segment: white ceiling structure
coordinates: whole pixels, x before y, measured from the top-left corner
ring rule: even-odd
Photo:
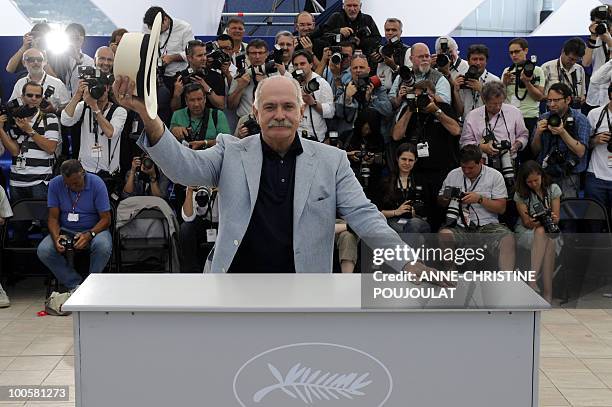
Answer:
[[[588,35],[588,28],[590,20],[590,10],[602,4],[600,0],[566,0],[559,9],[555,11],[540,25],[531,33],[531,36],[563,36],[584,35]]]
[[[14,3],[9,0],[0,0],[0,10],[2,10],[2,24],[0,27],[0,35],[9,36],[21,36],[30,30],[32,24],[24,14],[16,7]]]

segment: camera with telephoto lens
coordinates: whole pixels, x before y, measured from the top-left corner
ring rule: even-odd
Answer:
[[[205,80],[205,72],[201,70],[197,70],[197,71],[190,67],[189,67],[177,73],[177,76],[181,78],[181,81],[184,87],[190,83],[198,83],[196,78],[201,78],[199,79]]]
[[[366,188],[368,187],[371,174],[371,170],[367,161],[371,160],[376,158],[376,154],[372,152],[367,151],[363,144],[361,150],[354,153],[355,158],[359,159],[359,166],[358,177],[363,187]]]
[[[447,186],[443,189],[442,197],[446,199],[450,200],[446,213],[446,220],[444,226],[448,227],[452,227],[456,226],[458,220],[460,215],[460,201],[464,198],[465,194],[459,187]]]
[[[555,147],[543,160],[542,166],[545,171],[553,176],[562,176],[571,174],[575,168],[579,164],[579,160],[572,156],[561,151],[559,147]]]
[[[78,66],[78,73],[79,79],[86,82],[90,94],[94,99],[98,99],[103,96],[106,89],[106,86],[111,85],[114,79],[113,79],[112,75],[107,74],[94,67],[88,66]]]
[[[65,251],[65,255],[67,262],[69,266],[74,267],[74,237],[69,235],[62,235],[59,240],[59,244],[64,247]]]
[[[470,65],[467,72],[463,75],[465,82],[459,87],[462,89],[471,89],[471,88],[467,86],[467,81],[470,80],[479,80],[480,75],[479,74],[479,68],[475,65]]]
[[[365,99],[366,92],[371,82],[369,76],[365,75],[366,76],[362,76],[358,77],[357,81],[355,82],[354,83],[357,89],[357,91],[354,97],[358,100],[364,101]]]
[[[241,125],[245,127],[246,127],[248,131],[248,136],[253,135],[261,133],[261,129],[259,125],[255,119],[250,115],[249,115],[248,119]]]
[[[410,68],[406,66],[400,66],[399,71],[399,75],[401,79],[401,85],[410,87],[414,86],[416,80],[415,77],[414,71]]]
[[[332,46],[331,45],[330,50],[332,53],[330,60],[333,64],[340,65],[346,58],[346,57],[342,52],[342,47],[340,46]]]
[[[48,99],[54,94],[55,90],[54,86],[48,85],[43,95],[43,99],[41,101],[40,106],[42,109],[46,109],[49,105],[49,103]]]
[[[354,33],[354,36],[359,38],[362,39],[363,39],[372,35],[372,33],[369,27],[368,26],[364,26],[360,28]]]
[[[31,107],[27,105],[20,105],[18,99],[13,99],[5,104],[0,106],[0,116],[5,115],[7,116],[7,120],[4,127],[7,130],[15,126],[15,118],[26,118],[34,116],[39,109],[36,107]],[[19,128],[17,132],[9,132],[12,139],[17,139],[23,134]]]
[[[311,79],[310,81],[306,82],[306,77],[304,71],[300,69],[295,69],[292,73],[293,78],[297,80],[300,84],[302,86],[302,90],[307,94],[311,94],[319,90],[320,86],[316,78]]]
[[[441,52],[437,55],[435,68],[440,68],[444,67],[450,63],[451,59],[450,53],[450,49],[448,45],[448,38],[440,38],[440,46]]]
[[[215,70],[221,70],[224,63],[231,63],[231,57],[220,49],[214,41],[210,41],[205,44],[206,48],[206,54],[207,60],[211,60],[209,68]]]
[[[488,157],[488,165],[502,173],[505,182],[508,189],[512,188],[515,182],[515,177],[514,168],[511,156],[512,143],[508,140],[496,140],[494,133],[488,129],[483,139],[485,143],[492,142],[492,147],[499,151],[497,155]]]
[[[339,147],[340,143],[339,142],[339,135],[337,131],[331,131],[331,129],[328,133],[329,144],[330,146]]]
[[[539,80],[539,77],[534,77],[534,74],[536,66],[537,57],[536,55],[532,55],[529,60],[524,61],[523,63],[517,64],[513,64],[509,69],[509,71],[513,71],[512,74],[515,75],[515,80],[519,88],[525,88],[526,86],[520,79],[521,74],[523,71],[525,75],[532,83]]]
[[[396,36],[388,40],[387,40],[386,44],[380,47],[379,52],[382,55],[389,58],[393,58],[400,53],[403,48],[403,44],[400,38]],[[398,61],[401,62],[403,61]]]
[[[553,236],[548,236],[551,238],[557,238],[561,231],[557,224],[555,224],[552,218],[552,210],[545,208],[541,202],[537,201],[533,203],[533,212],[531,215],[531,217],[537,220],[544,228],[546,233]]]
[[[199,186],[194,192],[195,199],[196,205],[200,208],[206,208],[209,204],[212,199],[213,193],[213,188],[206,186]]]
[[[141,166],[146,170],[150,170],[154,168],[154,163],[150,157],[146,154],[142,154],[140,157],[141,164],[136,170],[134,175],[136,179],[143,180],[145,179],[145,176],[149,176],[147,174],[143,174],[141,170]]]

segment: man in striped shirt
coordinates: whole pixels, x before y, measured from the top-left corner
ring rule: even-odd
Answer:
[[[14,117],[14,123],[8,132],[0,128],[0,138],[3,148],[9,151],[12,157],[12,164],[10,170],[11,201],[15,202],[21,199],[28,198],[46,199],[49,180],[53,177],[52,170],[54,162],[54,155],[59,139],[59,126],[57,117],[50,113],[44,113],[40,109],[43,93],[43,86],[35,82],[31,81],[24,84],[21,97],[24,104],[19,110],[30,115],[24,118]],[[7,120],[5,116],[0,118],[2,124]],[[23,116],[19,112],[16,116]]]

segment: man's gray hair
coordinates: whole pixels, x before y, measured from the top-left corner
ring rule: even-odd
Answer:
[[[63,162],[60,167],[60,172],[62,176],[67,178],[73,175],[82,171],[83,171],[83,168],[80,161],[76,159],[70,159]]]
[[[46,61],[46,57],[44,52],[42,50],[35,48],[29,48],[24,52],[22,56],[22,59],[24,62],[29,55],[30,54],[34,52],[38,52],[42,57],[44,62]]]
[[[507,97],[506,86],[500,81],[492,81],[485,84],[482,89],[482,97],[485,102],[497,97],[502,96],[505,98]]]
[[[452,37],[448,36],[442,36],[438,38],[437,38],[435,42],[435,49],[436,53],[440,53],[441,51],[441,47],[440,43],[441,39],[447,39],[448,43],[449,50],[458,50],[458,45],[457,43]]]
[[[345,3],[346,0],[342,0],[342,4],[344,7]],[[361,5],[362,5],[362,1],[360,0],[359,3]]]
[[[97,49],[94,55],[94,60],[98,60],[97,59],[101,50],[107,49],[111,51],[112,53],[112,49],[110,47],[106,46],[102,46],[98,48]]]
[[[275,43],[277,43],[279,38],[284,36],[289,37],[293,39],[294,37],[292,33],[288,31],[279,31],[275,36]]]
[[[254,101],[254,105],[258,110],[262,107],[260,106],[261,102],[261,90],[266,82],[272,80],[281,80],[279,78],[285,78],[291,82],[295,89],[295,92],[297,96],[297,101],[299,108],[305,104],[302,97],[302,90],[301,86],[298,81],[292,78],[281,76],[271,76],[273,77],[268,77],[259,82],[257,88],[255,92]]]
[[[397,18],[387,18],[387,21],[386,19],[385,24],[390,23],[398,23],[400,28],[400,30],[401,32],[403,28],[403,24],[401,20]]]

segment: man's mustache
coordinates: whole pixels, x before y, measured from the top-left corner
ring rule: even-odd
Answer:
[[[292,128],[293,126],[291,122],[288,120],[284,119],[282,120],[272,120],[269,122],[267,127],[270,128],[282,127],[285,128]]]

